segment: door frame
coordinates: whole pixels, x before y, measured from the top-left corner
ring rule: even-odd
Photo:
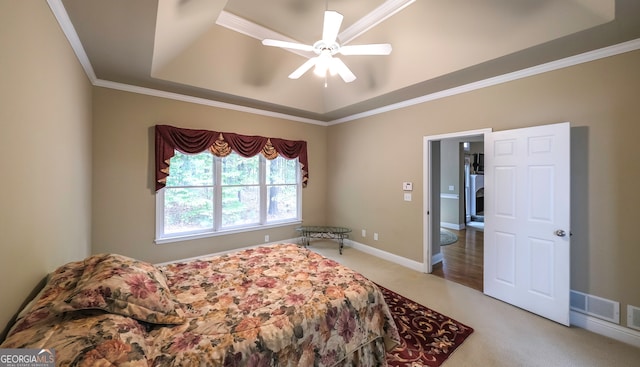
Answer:
[[[454,138],[459,138],[482,135],[493,132],[492,128],[485,128],[481,129],[473,130],[426,136],[423,137],[423,218],[423,273],[432,273],[433,260],[432,257],[433,232],[435,227],[439,233],[440,223],[434,223],[440,221],[440,215],[433,215],[435,207],[439,211],[439,204],[440,196],[435,194],[433,191],[437,186],[439,194],[440,172],[439,168],[432,176],[431,172],[432,168],[441,167],[439,162],[431,162],[432,157],[439,159],[440,155],[433,155],[432,150],[433,142],[438,142],[445,139]]]

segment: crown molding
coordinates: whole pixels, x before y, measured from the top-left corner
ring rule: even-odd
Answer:
[[[294,121],[318,125],[327,126],[326,122],[318,120],[306,118],[254,108],[197,97],[154,89],[98,79],[93,84],[94,86],[129,92],[139,94],[152,96],[191,103],[213,107],[238,111],[258,115],[272,117]]]
[[[75,29],[61,0],[47,0],[48,4],[70,44],[91,83],[95,83],[97,78],[89,59],[83,47]]]
[[[327,122],[329,126],[388,112],[435,100],[452,96],[528,77],[592,61],[633,51],[640,49],[640,39],[637,39],[580,54],[524,69],[445,90],[429,94],[393,104]]]
[[[306,123],[327,126],[343,123],[376,115],[447,97],[496,85],[580,64],[633,51],[640,49],[640,38],[554,61],[498,76],[437,92],[418,97],[327,122],[253,108],[175,93],[97,79],[91,64],[63,5],[61,0],[46,0],[89,79],[93,85],[108,88],[154,96],[238,111]],[[393,1],[389,0],[385,4]]]

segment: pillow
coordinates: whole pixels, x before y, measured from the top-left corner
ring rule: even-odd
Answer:
[[[148,367],[150,351],[153,346],[148,338],[148,334],[144,326],[134,319],[120,315],[105,313],[99,310],[68,314],[30,328],[22,330],[10,336],[2,343],[0,348],[36,348],[40,349],[44,346],[55,350],[56,366],[125,366],[129,367],[140,366]],[[25,366],[48,365],[45,363],[34,364],[17,363],[7,365]]]
[[[112,313],[130,317],[145,322],[157,324],[182,324],[185,320],[182,310],[174,300],[168,288],[166,279],[159,269],[151,264],[120,255],[112,254],[90,256],[85,262],[84,273],[69,296],[61,303],[53,307],[58,312],[65,312],[89,309],[99,309]]]
[[[7,335],[8,336],[18,330],[28,328],[37,323],[45,322],[51,318],[55,318],[57,314],[53,309],[54,305],[61,303],[66,299],[73,290],[83,273],[85,266],[84,261],[74,261],[61,266],[51,273],[48,274],[40,291],[18,314],[14,322]]]

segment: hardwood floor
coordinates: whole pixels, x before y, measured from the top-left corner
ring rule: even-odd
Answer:
[[[449,230],[458,236],[458,241],[453,244],[440,247],[443,254],[443,261],[433,266],[432,274],[458,283],[483,292],[483,253],[484,249],[483,238],[483,232],[471,227],[461,230]]]

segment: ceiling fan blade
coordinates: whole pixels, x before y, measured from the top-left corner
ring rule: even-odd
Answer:
[[[355,80],[356,77],[346,65],[342,60],[333,56],[331,64],[331,71],[337,72],[344,81],[344,82],[349,83]]]
[[[299,78],[316,64],[318,58],[317,57],[313,57],[309,59],[303,64],[288,76],[291,79],[297,79]]]
[[[348,45],[340,47],[339,52],[344,55],[389,55],[392,50],[392,46],[389,44],[364,44],[362,45]]]
[[[338,33],[340,29],[343,18],[343,15],[335,11],[331,11],[327,10],[324,15],[323,34],[322,39],[324,43],[328,45],[332,44],[336,41]]]
[[[268,46],[278,47],[312,52],[313,50],[313,46],[292,42],[283,41],[271,39],[264,39],[261,44]]]

